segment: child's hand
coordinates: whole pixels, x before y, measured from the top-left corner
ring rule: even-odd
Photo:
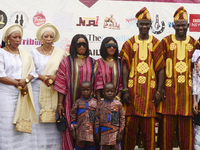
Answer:
[[[71,134],[73,139],[76,140],[76,138],[75,129],[73,124],[71,124],[71,128],[70,131],[71,129]]]
[[[116,142],[122,141],[123,137],[123,134],[119,133],[118,133]]]
[[[95,143],[100,143],[100,140],[99,135],[100,137],[99,131],[96,135],[95,133]]]

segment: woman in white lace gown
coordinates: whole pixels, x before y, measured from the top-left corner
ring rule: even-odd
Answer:
[[[200,105],[199,103],[200,99],[200,50],[195,50],[195,51],[192,58],[192,62],[194,63],[193,76],[193,112],[195,113],[194,130],[194,150],[200,150],[200,115],[199,117],[198,112],[199,110],[198,109],[198,105]]]
[[[37,141],[36,140],[35,131],[32,127],[32,134],[25,133],[23,132],[19,132],[15,131],[15,126],[12,124],[16,124],[16,121],[14,121],[17,115],[18,104],[23,96],[25,101],[31,94],[32,90],[26,87],[30,85],[29,81],[31,81],[33,77],[37,78],[37,74],[35,74],[33,61],[31,57],[27,51],[18,48],[21,42],[23,31],[22,26],[15,24],[8,27],[4,30],[3,40],[6,44],[5,48],[0,48],[0,119],[0,150],[37,150],[35,146]],[[24,73],[24,67],[26,66],[29,68],[32,63],[33,69],[30,74],[23,78],[22,77]],[[33,113],[27,117],[32,119],[31,115],[34,115],[35,110],[26,113]],[[30,109],[34,108],[34,104],[27,108]],[[35,115],[35,120],[37,121],[36,113]],[[22,110],[20,115],[24,113]],[[20,94],[20,89],[22,89]]]
[[[57,107],[57,92],[53,89],[54,83],[56,76],[57,70],[61,61],[66,55],[65,51],[60,49],[53,46],[53,43],[59,40],[59,33],[55,26],[49,23],[46,23],[39,28],[36,34],[37,39],[42,42],[42,46],[35,48],[30,51],[30,53],[34,61],[35,66],[36,68],[36,72],[38,75],[38,79],[35,80],[32,84],[33,94],[36,110],[37,115],[39,120],[40,118],[43,111],[43,110],[52,109],[55,111]],[[61,134],[57,129],[56,124],[55,122],[51,123],[42,123],[38,120],[38,125],[36,125],[37,141],[37,143],[38,149],[42,149],[42,150],[46,149],[51,150],[60,150],[61,144]]]

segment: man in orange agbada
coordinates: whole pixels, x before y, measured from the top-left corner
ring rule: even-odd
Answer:
[[[199,47],[198,42],[193,38],[187,34],[187,30],[189,26],[188,21],[188,17],[187,12],[184,7],[179,7],[181,8],[177,9],[174,15],[174,24],[175,34],[172,34],[163,38],[161,42],[163,46],[163,53],[166,64],[165,71],[165,87],[164,87],[166,95],[166,100],[160,103],[156,111],[161,114],[162,118],[159,125],[159,142],[161,150],[173,150],[174,137],[175,129],[178,138],[178,142],[181,150],[194,150],[193,133],[193,127],[192,118],[193,114],[192,109],[192,89],[191,66],[192,56],[195,49]]]
[[[123,100],[126,118],[126,122],[123,146],[123,150],[133,150],[136,144],[136,136],[140,125],[142,136],[143,144],[145,150],[155,150],[155,136],[154,117],[156,117],[156,110],[155,105],[157,105],[162,98],[161,93],[163,87],[164,81],[164,70],[165,64],[164,59],[162,53],[162,46],[159,40],[153,36],[149,35],[149,30],[151,26],[151,18],[149,12],[145,6],[136,14],[137,22],[137,26],[139,30],[139,35],[135,35],[124,43],[121,51],[119,55],[124,63],[123,68]],[[156,74],[158,75],[156,78]],[[156,81],[158,78],[158,82]]]

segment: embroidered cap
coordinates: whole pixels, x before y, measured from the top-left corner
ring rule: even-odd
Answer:
[[[146,7],[144,7],[139,11],[137,12],[136,17],[138,20],[138,21],[141,20],[150,20],[151,22],[151,17],[149,12]]]
[[[182,6],[176,10],[176,13],[175,11],[173,18],[174,16],[174,21],[183,20],[184,21],[188,21],[188,17],[187,12],[183,6]]]

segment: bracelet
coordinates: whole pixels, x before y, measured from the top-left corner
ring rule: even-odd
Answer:
[[[160,92],[156,91],[156,93],[160,96],[161,96]]]
[[[62,103],[58,103],[58,105],[63,106],[63,104]]]
[[[115,96],[118,101],[121,101],[121,98],[120,97],[116,95],[117,96]]]
[[[129,91],[128,88],[126,88],[122,90],[122,93],[128,93],[125,91]]]

